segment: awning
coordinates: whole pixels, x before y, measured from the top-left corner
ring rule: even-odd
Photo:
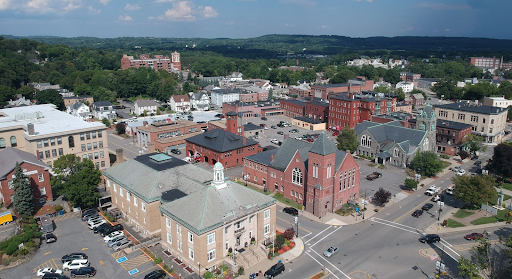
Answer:
[[[383,151],[385,152],[381,152],[377,154],[376,155],[377,158],[381,158],[386,159],[391,157],[391,154],[387,151]]]

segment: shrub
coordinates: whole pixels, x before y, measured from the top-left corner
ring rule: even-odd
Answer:
[[[381,169],[386,169],[386,166],[384,165],[379,165],[378,168]]]
[[[3,261],[3,265],[6,266],[8,266],[9,265],[11,261],[8,259],[4,259]]]
[[[170,273],[174,272],[174,269],[169,267],[168,265],[164,264],[163,266],[164,270],[165,270]]]
[[[241,265],[238,270],[238,274],[241,275],[245,274],[244,273],[244,269]]]
[[[63,206],[61,205],[58,205],[54,206],[54,209],[57,211],[59,211],[63,209]]]
[[[18,253],[20,255],[24,255],[28,254],[28,250],[25,248],[23,248],[19,250]]]
[[[440,157],[444,159],[448,159],[451,157],[449,155],[445,154],[441,154]]]
[[[294,238],[295,234],[294,229],[292,228],[287,229],[285,232],[284,232],[282,236],[286,239],[288,239],[289,240]]]
[[[276,245],[278,248],[282,247],[282,246],[285,242],[286,240],[284,236],[282,235],[277,235],[276,238]]]
[[[220,268],[222,271],[226,271],[228,268],[228,266],[224,264],[225,265],[221,265]]]
[[[214,276],[213,275],[210,271],[208,271],[204,273],[203,276],[204,279],[210,279]]]
[[[160,257],[156,257],[154,260],[154,263],[158,265],[159,264],[163,261],[162,260]]]
[[[5,251],[6,254],[9,255],[13,254],[18,248],[18,244],[14,243],[16,242],[10,242],[8,246]]]

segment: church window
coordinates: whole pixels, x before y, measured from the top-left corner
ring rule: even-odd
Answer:
[[[352,184],[354,187],[355,183],[355,167],[352,171]]]
[[[297,168],[294,168],[292,172],[292,183],[303,186],[302,185],[303,179],[303,175],[301,170]]]
[[[327,178],[330,178],[331,176],[331,167],[330,163],[327,167]]]
[[[429,149],[429,139],[427,138],[426,137],[423,144],[424,150],[424,151],[428,151]]]
[[[399,149],[398,148],[394,148],[393,152],[393,156],[395,157],[399,157]]]

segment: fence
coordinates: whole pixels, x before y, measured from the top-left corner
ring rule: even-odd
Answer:
[[[130,253],[143,247],[151,247],[161,242],[161,238],[157,237],[158,238],[154,238],[142,243],[132,246],[128,248]]]

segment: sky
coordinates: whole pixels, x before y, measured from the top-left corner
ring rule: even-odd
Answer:
[[[476,37],[512,39],[512,18],[509,14],[512,10],[512,0],[215,0],[191,0],[187,1],[173,0],[0,0],[0,34],[22,36],[58,36],[69,37],[86,36],[106,38],[113,37],[247,38],[271,34],[337,35],[353,37],[392,36],[431,36]]]

